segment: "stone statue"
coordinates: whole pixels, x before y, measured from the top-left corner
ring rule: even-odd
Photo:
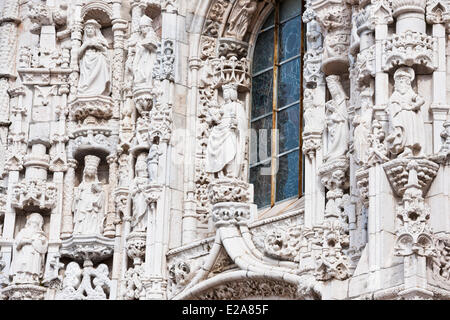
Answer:
[[[101,159],[92,155],[85,156],[85,168],[84,168],[82,181],[76,189],[75,198],[73,205],[74,219],[74,235],[98,235],[103,233],[103,223],[105,211],[105,193],[101,184],[98,179],[97,173],[97,169]]]
[[[45,257],[48,247],[48,239],[43,231],[44,219],[39,213],[32,213],[27,218],[26,224],[24,228],[20,230],[15,240],[15,247],[11,267],[11,273],[13,276],[13,283],[18,284],[39,284],[39,279],[43,276]]]
[[[161,153],[159,145],[159,141],[155,140],[154,140],[150,147],[147,159],[148,175],[150,182],[157,182],[158,174],[159,157],[163,154]]]
[[[152,26],[152,19],[145,15],[143,15],[139,22],[139,30],[140,38],[136,45],[136,51],[133,63],[134,85],[139,86],[150,87],[152,82],[152,74],[153,68],[156,58],[156,53],[158,45],[158,38]]]
[[[211,118],[209,121],[213,126],[209,136],[206,157],[206,172],[211,173],[220,178],[240,178],[245,155],[245,145],[247,126],[246,121],[247,117],[244,106],[238,99],[237,85],[233,84],[227,84],[223,86],[223,95],[225,102],[218,114],[210,114]]]
[[[252,19],[253,15],[257,9],[257,2],[252,0],[238,0],[236,5],[231,14],[229,20],[229,25],[226,32],[226,37],[232,37],[238,40],[242,41],[247,32]]]
[[[322,133],[324,126],[324,122],[323,111],[321,111],[320,106],[314,102],[314,89],[305,89],[304,92],[304,132],[307,133],[311,132],[318,133]]]
[[[83,45],[79,48],[80,70],[80,76],[78,86],[78,95],[85,96],[110,95],[110,89],[111,79],[109,66],[107,58],[107,51],[108,45],[100,30],[100,24],[92,19],[86,22],[83,37]]]
[[[425,129],[423,120],[420,113],[420,109],[425,103],[424,99],[414,92],[411,84],[415,77],[415,73],[413,69],[408,67],[401,67],[394,73],[394,91],[389,101],[387,108],[391,125],[391,133],[387,138],[391,153],[399,157],[416,156],[420,156],[423,152],[423,148],[425,145]]]
[[[135,172],[135,177],[133,183],[132,189],[133,207],[131,225],[133,231],[141,232],[145,232],[147,223],[148,210],[149,208],[146,199],[145,194],[142,188],[148,184],[148,176],[146,160],[147,155],[144,153],[140,153],[136,159]]]
[[[327,83],[332,99],[326,103],[326,121],[328,132],[328,144],[327,153],[325,157],[325,160],[335,159],[346,155],[348,151],[348,144],[350,135],[349,124],[347,113],[348,113],[347,108],[348,99],[342,86],[339,75],[331,75],[326,78]]]
[[[353,122],[355,127],[354,132],[354,142],[353,142],[355,153],[355,160],[357,164],[362,165],[367,163],[368,157],[368,153],[370,146],[369,140],[369,136],[371,132],[373,110],[372,109],[373,105],[372,98],[373,94],[373,90],[369,87],[361,92],[361,114],[356,116]]]

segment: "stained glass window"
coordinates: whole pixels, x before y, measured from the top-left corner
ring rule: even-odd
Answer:
[[[275,6],[260,29],[254,50],[252,70],[253,74],[252,93],[250,171],[250,181],[254,186],[255,202],[260,208],[274,205],[278,202],[301,195],[301,180],[302,156],[300,152],[301,110],[300,93],[301,83],[301,62],[302,24],[301,20],[302,0],[285,0],[276,2]]]

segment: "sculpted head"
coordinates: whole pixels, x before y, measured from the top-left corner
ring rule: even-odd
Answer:
[[[96,178],[97,176],[97,169],[101,159],[99,157],[91,155],[87,155],[89,156],[85,156],[85,161],[84,176],[87,177]]]
[[[415,74],[413,69],[408,67],[401,67],[395,72],[394,77],[395,85],[394,83],[395,89],[395,90],[402,94],[404,94],[408,92],[411,88],[411,84],[415,77]]]
[[[100,30],[101,26],[96,20],[92,19],[86,21],[84,26],[84,30],[85,36],[86,37],[92,38],[96,36],[97,32],[97,30]]]
[[[233,101],[237,101],[238,97],[237,86],[238,85],[230,83],[228,84],[223,85],[223,97],[226,102]]]
[[[152,24],[153,20],[152,19],[145,15],[143,15],[140,20],[139,23],[139,27],[141,34],[145,37],[152,28]]]
[[[42,230],[44,222],[43,217],[38,213],[31,213],[27,218],[26,226],[27,228],[31,228],[35,230]]]

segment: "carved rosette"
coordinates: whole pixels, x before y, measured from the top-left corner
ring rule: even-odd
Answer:
[[[287,228],[278,228],[267,235],[264,240],[264,253],[268,256],[272,257],[276,259],[298,262],[302,259],[300,253],[303,253],[308,250],[307,240],[304,234],[309,232],[307,230],[303,230],[303,226],[295,226]]]
[[[250,220],[251,216],[250,211],[250,205],[246,203],[232,202],[223,202],[214,204],[212,210],[212,219],[216,227],[217,228],[225,226],[238,225],[247,225]]]
[[[133,263],[135,266],[143,264],[142,263],[145,255],[146,239],[146,233],[144,232],[131,232],[127,237],[126,241],[127,241],[126,245],[128,257],[132,259],[133,259]]]
[[[410,31],[409,30],[400,34],[395,34],[390,38],[384,41],[382,51],[383,52],[382,59],[383,71],[389,71],[393,70],[399,66],[403,65],[411,67],[416,67],[423,73],[430,73],[437,69],[437,43],[435,38],[422,33]]]
[[[12,206],[15,208],[23,209],[31,206],[49,210],[55,207],[56,203],[57,188],[54,183],[43,180],[25,180],[18,183],[13,187],[13,196],[11,202]]]

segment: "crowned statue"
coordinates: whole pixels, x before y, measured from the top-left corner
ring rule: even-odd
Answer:
[[[108,43],[100,31],[101,25],[95,20],[91,19],[85,23],[83,39],[83,43],[79,50],[80,68],[80,76],[78,84],[78,95],[83,96],[94,96],[103,95],[107,96],[110,94],[111,78],[107,54]]]
[[[48,247],[48,240],[43,230],[44,220],[42,216],[38,213],[31,213],[27,218],[26,223],[24,228],[20,230],[15,240],[15,245],[11,267],[11,272],[14,284],[39,284],[39,279],[43,276],[45,257]]]
[[[102,184],[98,181],[97,169],[101,159],[93,155],[85,156],[85,164],[82,181],[76,189],[73,205],[74,219],[74,226],[73,235],[101,235],[103,232],[103,225],[105,214],[105,193]]]
[[[413,91],[412,82],[415,77],[415,73],[413,69],[408,67],[401,67],[394,73],[394,91],[389,101],[387,108],[391,126],[391,133],[387,138],[391,153],[400,157],[415,156],[419,156],[423,153],[423,149],[425,145],[425,129],[424,122],[420,113],[421,107],[425,104],[425,100]]]
[[[223,87],[223,95],[225,103],[217,113],[210,109],[209,121],[212,127],[208,142],[206,158],[206,172],[211,173],[218,178],[240,178],[245,155],[245,145],[247,129],[247,125],[246,121],[247,117],[244,106],[238,99],[237,85],[233,84],[225,84]]]
[[[133,62],[134,85],[140,87],[151,87],[153,67],[156,61],[156,53],[158,45],[158,38],[152,26],[152,19],[145,15],[143,15],[139,22],[139,40],[137,41],[135,55]]]

